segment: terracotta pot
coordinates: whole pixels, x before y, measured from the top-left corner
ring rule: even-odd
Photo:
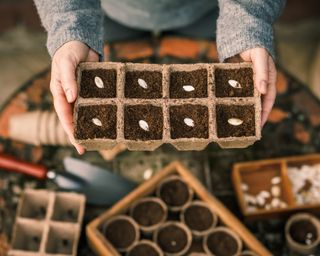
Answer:
[[[161,182],[157,188],[156,193],[157,197],[161,198],[168,207],[169,210],[174,211],[174,212],[179,211],[191,201],[193,197],[194,192],[182,178],[176,175],[172,175],[167,178]]]
[[[160,228],[154,232],[153,239],[155,243],[157,243],[164,253],[168,256],[178,256],[186,254],[190,247],[192,242],[192,234],[190,230],[182,223],[175,221],[169,221],[158,227]],[[181,239],[183,234],[185,236]]]
[[[151,233],[155,230],[166,221],[167,217],[167,212],[168,212],[166,204],[160,199],[155,197],[147,197],[139,200],[133,204],[130,210],[130,215],[136,222],[139,226],[142,232],[147,233]]]
[[[102,234],[104,235],[105,239],[109,241],[119,252],[127,252],[139,241],[140,237],[139,227],[137,223],[130,217],[125,215],[119,215],[114,217],[113,217],[108,220],[103,224],[102,229]]]
[[[202,237],[208,234],[212,229],[216,227],[218,220],[218,218],[214,211],[207,203],[197,200],[191,202],[182,209],[180,216],[181,221],[191,230],[192,234],[196,237]],[[210,223],[205,223],[209,216],[212,220],[212,222]]]
[[[141,247],[149,247],[149,250],[153,250],[153,254],[158,256],[162,256],[164,255],[162,251],[159,247],[158,245],[153,242],[149,240],[142,240],[137,243],[137,244],[133,246],[129,252],[128,251],[127,256],[151,256],[147,254],[149,252],[147,252],[144,254],[140,253],[142,252],[137,250],[140,248],[141,251]]]
[[[294,215],[290,217],[286,224],[285,229],[285,235],[287,244],[290,249],[295,252],[306,255],[312,254],[316,249],[319,244],[320,240],[320,223],[318,219],[310,214],[304,213],[300,213]],[[312,229],[317,236],[312,238],[313,237],[307,238],[308,234],[312,234]],[[300,229],[302,233],[292,234],[296,227],[296,232]],[[305,239],[306,243],[297,240],[303,239],[301,238]],[[304,232],[308,232],[308,226],[311,232],[304,234]]]
[[[204,237],[203,242],[203,247],[207,255],[215,255],[216,251],[220,250],[219,251],[219,255],[231,256],[235,256],[240,254],[242,250],[242,241],[238,235],[233,231],[226,227],[222,227],[222,226],[214,229]],[[225,240],[223,244],[220,239],[222,238],[217,239],[217,244],[213,243],[213,239],[215,235],[216,237],[219,232],[223,235],[228,236],[233,238],[235,242],[235,244],[234,248],[226,248],[231,245],[230,244],[230,240]],[[216,245],[220,244],[220,248]]]

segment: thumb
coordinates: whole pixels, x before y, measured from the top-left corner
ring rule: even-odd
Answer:
[[[268,85],[269,68],[268,63],[268,52],[263,48],[258,48],[256,49],[255,49],[250,52],[252,63],[253,63],[255,83],[257,87],[257,88],[261,94],[266,94]]]
[[[68,102],[70,103],[74,102],[77,94],[77,90],[76,73],[75,75],[77,63],[72,62],[70,59],[63,59],[61,62],[60,69],[60,73],[61,85],[63,89],[66,96]]]

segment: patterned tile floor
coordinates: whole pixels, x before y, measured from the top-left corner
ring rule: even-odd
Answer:
[[[110,162],[105,162],[97,152],[88,152],[81,158],[117,171],[126,176],[131,177],[150,164],[155,168],[160,168],[172,159],[182,159],[198,176],[211,191],[241,219],[231,182],[230,175],[233,163],[237,162],[274,157],[305,154],[320,151],[320,103],[306,87],[298,82],[285,72],[279,71],[277,86],[278,97],[275,106],[263,131],[262,139],[253,146],[246,149],[223,150],[214,144],[208,146],[206,150],[197,153],[187,152],[178,152],[169,146],[163,146],[152,153],[136,152],[125,152]],[[48,89],[50,73],[45,71],[32,79],[21,88],[5,105],[0,112],[0,150],[21,159],[44,164],[49,168],[62,169],[62,159],[66,156],[77,156],[73,148],[63,147],[36,147],[12,141],[7,138],[8,126],[8,120],[11,115],[37,109],[47,110],[52,108],[52,99]],[[106,45],[105,50],[106,55],[110,60],[161,63],[179,63],[208,62],[217,61],[216,47],[214,42],[201,41],[178,38],[166,38],[151,40],[143,40]],[[50,182],[41,182],[15,174],[9,174],[0,170],[0,255],[4,255],[9,246],[11,232],[18,200],[24,187],[56,189]],[[289,255],[283,236],[284,221],[269,220],[246,224],[255,235],[276,255]],[[97,207],[86,206],[85,224],[106,209]],[[86,242],[85,236],[83,233],[79,248],[78,255],[93,255]]]

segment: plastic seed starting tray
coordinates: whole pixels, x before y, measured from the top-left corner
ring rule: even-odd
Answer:
[[[80,235],[82,221],[84,213],[85,203],[85,197],[76,193],[60,192],[55,193],[45,190],[35,190],[28,189],[24,193],[20,200],[17,211],[16,221],[13,232],[11,249],[8,254],[10,256],[30,256],[37,255],[60,256],[72,256],[77,254],[77,247]]]
[[[79,94],[75,106],[74,117],[76,141],[88,150],[110,149],[119,143],[124,143],[129,150],[153,150],[165,143],[171,144],[179,150],[203,150],[210,142],[215,142],[224,148],[245,148],[261,138],[261,105],[260,94],[254,87],[252,65],[247,63],[229,64],[187,64],[161,65],[155,64],[113,63],[106,62],[104,63],[81,63],[78,68],[77,75]]]

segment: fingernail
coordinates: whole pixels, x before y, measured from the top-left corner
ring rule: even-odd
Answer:
[[[69,89],[67,90],[66,91],[66,97],[68,102],[71,103],[73,102],[73,94],[71,90]]]
[[[266,94],[267,90],[267,82],[264,80],[260,82],[260,91],[262,94]]]

